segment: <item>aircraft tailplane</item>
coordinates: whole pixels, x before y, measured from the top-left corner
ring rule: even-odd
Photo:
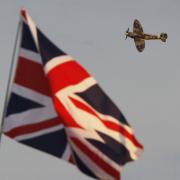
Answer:
[[[165,33],[161,33],[160,36],[160,38],[162,42],[166,42],[168,35]]]

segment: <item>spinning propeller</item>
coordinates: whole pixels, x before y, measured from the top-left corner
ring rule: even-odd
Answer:
[[[129,31],[129,27],[126,31],[126,35],[125,33],[126,36],[125,41],[127,39],[127,35]]]

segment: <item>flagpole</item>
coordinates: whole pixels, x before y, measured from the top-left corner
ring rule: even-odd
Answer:
[[[13,78],[13,73],[15,72],[13,72],[15,64],[17,61],[16,62],[17,57],[16,57],[19,52],[20,46],[18,46],[21,41],[21,32],[22,24],[22,20],[21,16],[20,16],[18,25],[16,34],[15,39],[15,41],[13,49],[13,53],[10,66],[8,81],[6,89],[5,99],[4,102],[4,106],[1,119],[0,126],[1,124],[0,129],[0,145],[1,143],[2,136],[3,130],[3,126],[5,117],[7,112],[7,108],[9,99],[10,92]]]

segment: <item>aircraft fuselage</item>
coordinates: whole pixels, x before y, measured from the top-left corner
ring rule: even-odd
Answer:
[[[142,33],[144,34],[138,34],[133,32],[129,32],[125,35],[127,35],[127,37],[134,38],[132,39],[137,38],[145,40],[151,40],[160,39],[160,36],[156,35],[146,34]]]

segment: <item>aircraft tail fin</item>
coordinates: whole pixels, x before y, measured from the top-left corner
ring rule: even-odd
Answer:
[[[160,36],[161,41],[166,42],[168,35],[165,33],[161,33]]]

